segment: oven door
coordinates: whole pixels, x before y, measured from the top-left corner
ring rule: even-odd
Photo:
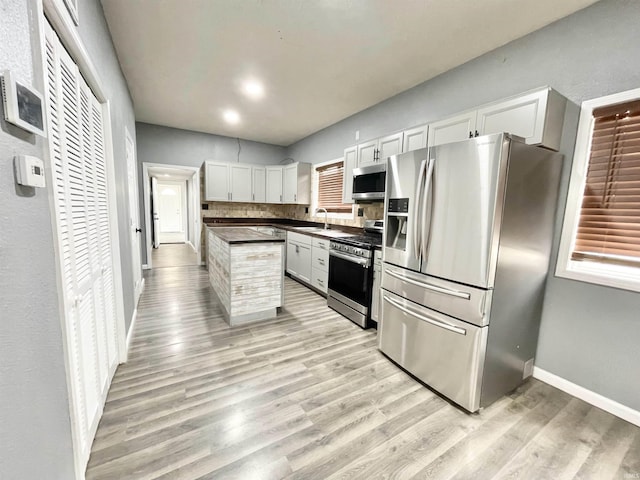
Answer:
[[[328,287],[329,305],[358,324],[365,323],[368,315],[371,298],[371,288],[372,276],[371,259],[363,258],[332,250],[329,256],[329,264]],[[358,319],[353,318],[352,311]]]

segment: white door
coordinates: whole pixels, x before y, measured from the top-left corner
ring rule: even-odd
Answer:
[[[205,168],[205,201],[230,201],[229,176],[228,169],[230,164],[207,161]]]
[[[134,284],[134,303],[137,305],[142,289],[141,237],[141,229],[139,217],[139,200],[137,176],[137,166],[134,143],[128,130],[125,126],[126,157],[128,177],[129,203],[129,219],[130,235],[132,255],[132,268]]]
[[[364,143],[357,145],[357,166],[361,167],[374,164],[377,160],[378,140],[374,140]]]
[[[428,129],[427,124],[404,131],[404,135],[403,148],[403,152],[407,152],[427,147],[427,135]]]
[[[297,203],[297,197],[298,165],[294,164],[284,167],[283,172],[283,202],[291,204]]]
[[[357,165],[357,147],[356,146],[344,149],[343,177],[343,203],[348,204],[354,203],[352,196],[353,192],[353,170]]]
[[[282,203],[283,197],[282,199],[283,188],[282,184],[283,180],[283,174],[282,167],[278,166],[271,167],[266,167],[266,203]]]
[[[229,169],[230,181],[230,196],[229,200],[236,202],[252,202],[252,167],[249,165],[235,164],[231,164]]]
[[[470,111],[453,117],[429,124],[428,129],[428,147],[465,140],[475,135],[476,127],[476,111]]]
[[[386,158],[390,156],[398,154],[403,152],[403,131],[398,133],[394,134],[379,139],[379,150],[376,162],[386,162]]]
[[[185,206],[186,194],[184,184],[177,182],[158,182],[157,187],[159,226],[159,240],[161,244],[166,243],[184,243],[186,240],[186,212]]]
[[[253,166],[252,169],[252,201],[261,203],[266,201],[266,172],[265,167],[257,167]]]

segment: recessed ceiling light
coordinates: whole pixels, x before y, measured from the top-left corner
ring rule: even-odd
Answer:
[[[249,97],[253,99],[258,99],[264,97],[264,88],[262,84],[253,80],[251,80],[244,83],[243,88],[244,93]]]
[[[240,117],[238,113],[236,111],[232,110],[225,110],[223,114],[223,117],[226,122],[232,124],[236,124],[240,121]]]

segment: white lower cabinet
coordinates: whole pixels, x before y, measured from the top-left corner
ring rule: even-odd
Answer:
[[[323,293],[327,293],[328,279],[329,251],[329,240],[310,236],[293,232],[287,232],[287,241],[286,272],[290,274],[293,278],[313,287]]]
[[[312,257],[311,252],[311,237],[306,235],[298,234],[294,232],[288,232],[287,237],[287,242],[286,271],[292,276],[311,285],[312,269],[311,261]]]
[[[329,240],[316,238],[312,238],[312,286],[326,294],[328,285],[329,246]]]

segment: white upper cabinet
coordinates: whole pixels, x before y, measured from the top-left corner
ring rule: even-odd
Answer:
[[[229,171],[229,175],[230,191],[229,200],[239,202],[252,202],[252,169],[251,165],[241,164],[230,164]]]
[[[343,165],[344,166],[343,173],[343,197],[342,199],[343,203],[348,204],[354,203],[352,198],[353,188],[353,169],[357,167],[357,147],[353,146],[344,150]]]
[[[404,131],[403,140],[403,145],[402,152],[408,152],[422,148],[425,148],[427,145],[427,139],[428,127],[425,123],[425,125],[420,126],[410,129]]]
[[[310,201],[311,171],[311,165],[304,163],[294,163],[283,167],[283,202],[290,204],[301,204],[308,205]]]
[[[229,201],[229,196],[230,192],[229,185],[229,163],[208,161],[205,164],[205,201]]]
[[[255,202],[266,202],[266,171],[265,167],[252,166],[252,194],[253,192],[252,200]]]
[[[363,143],[362,143],[357,146],[357,167],[363,167],[369,165],[375,164],[377,160],[378,144],[378,139]]]
[[[283,203],[283,168],[280,166],[268,166],[265,168],[266,172],[266,203]]]
[[[403,132],[399,132],[394,134],[383,137],[378,140],[378,147],[377,162],[386,162],[387,157],[398,154],[403,152]]]
[[[506,132],[525,138],[527,144],[540,145],[556,150],[560,148],[560,140],[566,105],[566,99],[553,90],[547,88],[478,109],[477,114],[477,123],[480,134],[488,134]]]
[[[475,110],[443,120],[429,124],[428,129],[428,147],[464,140],[469,138],[475,136],[476,126],[476,119],[477,113]]]
[[[430,124],[428,128],[428,147],[462,140],[480,135],[507,132],[525,139],[526,143],[534,145],[540,145],[555,150],[559,150],[566,103],[566,99],[550,88],[545,88],[497,102]]]

